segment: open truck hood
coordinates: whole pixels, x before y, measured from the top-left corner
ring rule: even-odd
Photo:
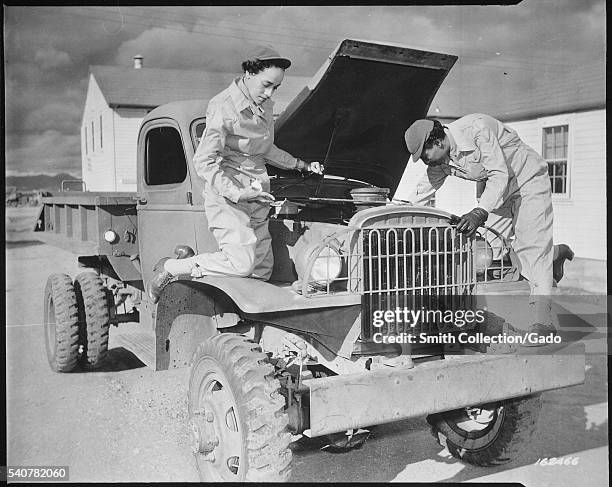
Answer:
[[[404,144],[404,132],[415,120],[426,117],[430,105],[439,87],[458,57],[451,55],[415,50],[400,46],[346,39],[342,41],[310,82],[287,107],[275,123],[275,144],[295,156],[308,161],[326,161],[326,173],[359,180],[381,187],[389,187],[394,194],[410,156]],[[271,173],[282,171],[269,167]]]

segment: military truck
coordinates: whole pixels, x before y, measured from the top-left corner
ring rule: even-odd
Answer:
[[[541,392],[584,382],[584,350],[578,345],[549,344],[535,349],[477,343],[467,346],[427,340],[431,336],[513,336],[512,325],[529,325],[503,314],[493,298],[529,294],[529,285],[520,275],[509,242],[485,229],[471,239],[457,232],[451,213],[436,208],[391,201],[409,157],[402,142],[405,129],[415,120],[425,116],[436,91],[455,62],[456,56],[348,39],[341,42],[323,66],[276,122],[276,145],[307,161],[323,161],[325,177],[269,168],[276,206],[271,209],[269,226],[273,241],[274,273],[268,282],[248,277],[176,276],[153,305],[143,289],[160,257],[170,256],[177,245],[188,246],[198,253],[218,250],[204,212],[203,184],[191,161],[205,126],[206,101],[177,101],[154,109],[143,119],[138,138],[137,193],[70,192],[45,198],[37,227],[39,239],[75,253],[84,272],[74,277],[55,273],[48,278],[44,299],[44,327],[49,365],[58,372],[99,368],[106,358],[110,325],[130,323],[128,332],[117,334],[117,342],[156,370],[191,366],[187,409],[194,440],[194,459],[203,480],[288,481],[291,470],[291,441],[299,436],[324,437],[337,449],[358,446],[375,425],[426,415],[435,437],[456,457],[476,465],[498,465],[518,457],[536,427]],[[481,323],[461,324],[439,320],[404,320],[405,312],[416,311],[485,312]],[[426,338],[411,344],[408,336]]]

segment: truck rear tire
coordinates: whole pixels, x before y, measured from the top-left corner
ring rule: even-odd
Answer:
[[[524,453],[535,430],[541,405],[540,394],[512,399],[471,408],[465,408],[428,416],[426,420],[430,423],[432,433],[441,445],[446,447],[453,456],[465,462],[480,466],[494,466],[504,464],[517,459]]]
[[[70,372],[78,365],[79,339],[79,321],[77,301],[72,279],[67,274],[51,274],[47,281],[44,294],[44,310],[43,323],[47,356],[50,367],[56,372]]]
[[[195,440],[194,455],[202,481],[246,481],[269,482],[287,481],[291,472],[292,453],[289,447],[291,436],[288,430],[288,416],[284,411],[286,401],[280,393],[280,383],[274,376],[274,369],[259,346],[244,336],[231,333],[223,333],[204,340],[197,348],[194,356],[189,385],[188,401],[189,421]]]
[[[82,364],[86,369],[93,370],[102,366],[107,355],[110,320],[108,293],[101,278],[95,272],[85,272],[78,275],[75,279],[74,285],[80,312],[82,327],[81,332],[83,349],[81,357]]]

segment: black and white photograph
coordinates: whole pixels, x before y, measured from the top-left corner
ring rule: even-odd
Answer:
[[[498,3],[298,6],[280,5],[3,5],[4,61],[6,458],[1,480],[8,482],[124,483],[191,482],[477,484],[558,487],[609,486],[606,108],[606,3],[602,0],[527,0]]]

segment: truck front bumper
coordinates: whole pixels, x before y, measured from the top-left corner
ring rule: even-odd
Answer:
[[[585,378],[585,365],[584,344],[576,343],[568,346],[554,346],[526,349],[525,353],[506,355],[474,355],[450,356],[445,359],[421,363],[412,368],[396,368],[382,369],[356,374],[340,375],[303,381],[310,390],[310,436],[314,437],[360,427],[364,427],[511,398],[583,383]]]

